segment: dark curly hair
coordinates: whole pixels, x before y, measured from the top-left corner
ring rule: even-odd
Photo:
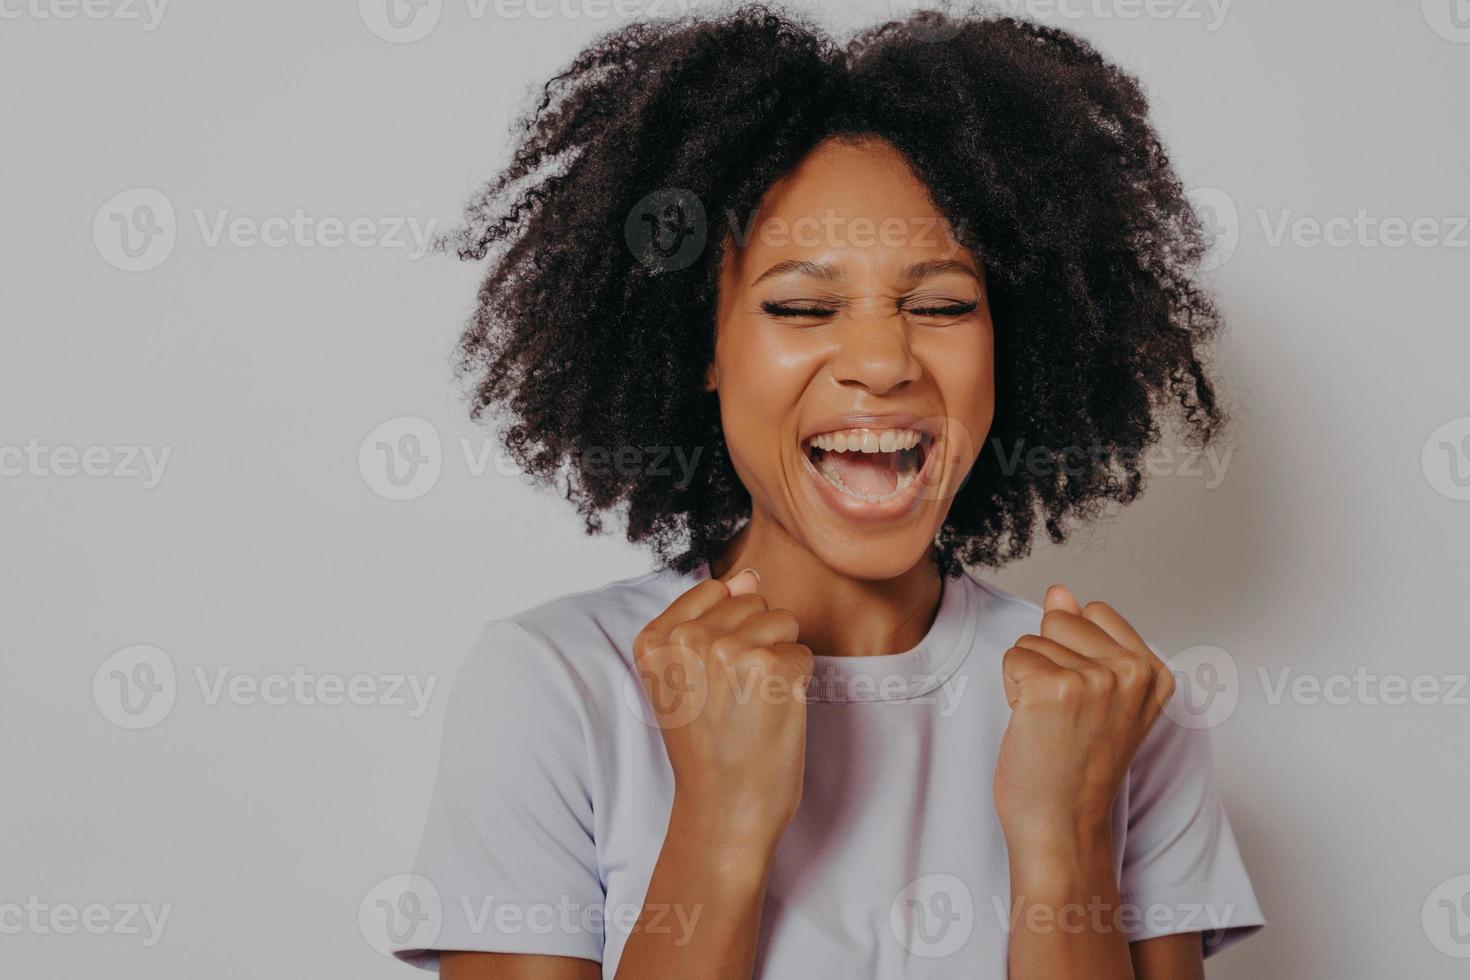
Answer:
[[[996,412],[988,443],[956,497],[935,544],[941,568],[1000,564],[1028,553],[1038,519],[1058,543],[1074,520],[1095,517],[1102,503],[1133,501],[1145,483],[1139,454],[1157,441],[1169,413],[1203,444],[1224,424],[1201,351],[1220,323],[1214,304],[1193,278],[1207,242],[1153,127],[1139,82],[1071,33],[1002,16],[924,12],[867,30],[842,47],[803,20],[758,4],[679,20],[634,23],[600,38],[550,81],[524,117],[512,161],[471,201],[463,227],[440,244],[467,259],[492,259],[462,341],[461,372],[473,384],[473,415],[502,411],[505,449],[536,480],[562,488],[595,533],[608,512],[623,514],[628,540],[650,544],[662,563],[684,571],[714,557],[749,515],[750,501],[725,452],[717,396],[702,384],[714,350],[716,294],[726,235],[711,234],[688,262],[660,266],[629,236],[630,218],[654,191],[695,197],[710,221],[754,213],[766,189],[825,138],[879,136],[903,153],[962,244],[983,260],[995,332]],[[623,447],[678,447],[701,455],[692,475],[605,465]],[[1007,466],[1013,449],[1038,449],[1058,466]]]

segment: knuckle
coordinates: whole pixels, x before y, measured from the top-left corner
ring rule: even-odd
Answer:
[[[777,624],[790,633],[796,633],[799,628],[799,621],[794,611],[787,609],[772,610],[772,614],[777,618]]]
[[[748,648],[747,655],[752,664],[765,671],[773,671],[780,663],[781,659],[779,654],[768,645],[759,645]]]
[[[1082,675],[1085,689],[1090,693],[1103,696],[1111,695],[1118,686],[1119,679],[1111,670],[1104,666],[1098,665],[1084,670]]]
[[[765,597],[757,593],[751,593],[726,599],[726,602],[732,604],[739,609],[749,609],[751,614],[769,610],[769,602]]]
[[[1175,692],[1177,683],[1174,673],[1166,668],[1162,668],[1159,672],[1157,683],[1160,699],[1164,703],[1170,700]]]
[[[1058,703],[1068,706],[1075,706],[1081,704],[1086,695],[1086,691],[1082,677],[1074,672],[1069,671],[1059,674],[1053,682],[1053,690],[1055,699]]]
[[[1153,680],[1153,670],[1140,659],[1131,657],[1117,662],[1114,671],[1120,684],[1127,688],[1137,688],[1144,687]]]
[[[708,632],[706,628],[696,621],[690,621],[677,625],[669,634],[670,643],[695,649],[702,649],[708,639]]]
[[[739,658],[743,645],[737,637],[728,634],[714,638],[709,644],[707,650],[710,656],[722,662],[728,662]]]

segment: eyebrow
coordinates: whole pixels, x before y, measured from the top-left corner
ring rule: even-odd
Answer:
[[[832,263],[803,260],[787,260],[774,264],[751,283],[755,286],[766,279],[788,274],[799,274],[827,282],[844,282],[848,277],[843,270]],[[954,259],[931,259],[908,264],[899,273],[899,279],[907,283],[916,282],[943,273],[958,273],[979,281],[978,275],[968,264]]]

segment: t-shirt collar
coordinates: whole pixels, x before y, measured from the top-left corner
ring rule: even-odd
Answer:
[[[939,688],[957,671],[970,649],[975,625],[975,601],[966,576],[962,574],[944,579],[938,612],[926,635],[911,649],[897,653],[868,656],[816,656],[808,700],[827,703],[901,701],[928,694]],[[689,575],[689,584],[710,578],[709,565],[704,562]]]

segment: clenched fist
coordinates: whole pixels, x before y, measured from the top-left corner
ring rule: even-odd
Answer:
[[[1003,657],[1003,683],[1012,714],[1001,745],[994,781],[995,802],[1008,844],[1014,850],[1044,850],[1061,835],[1096,834],[1107,829],[1112,803],[1140,744],[1174,691],[1174,677],[1125,619],[1106,603],[1093,601],[1082,607],[1066,587],[1054,586],[1047,593],[1039,634],[1023,634]]]
[[[794,815],[801,798],[806,734],[806,690],[813,668],[812,651],[798,642],[798,622],[791,610],[771,609],[757,590],[758,576],[748,568],[726,582],[713,578],[690,588],[640,632],[634,643],[635,662],[674,771],[676,804],[717,821],[725,835],[774,845]]]

